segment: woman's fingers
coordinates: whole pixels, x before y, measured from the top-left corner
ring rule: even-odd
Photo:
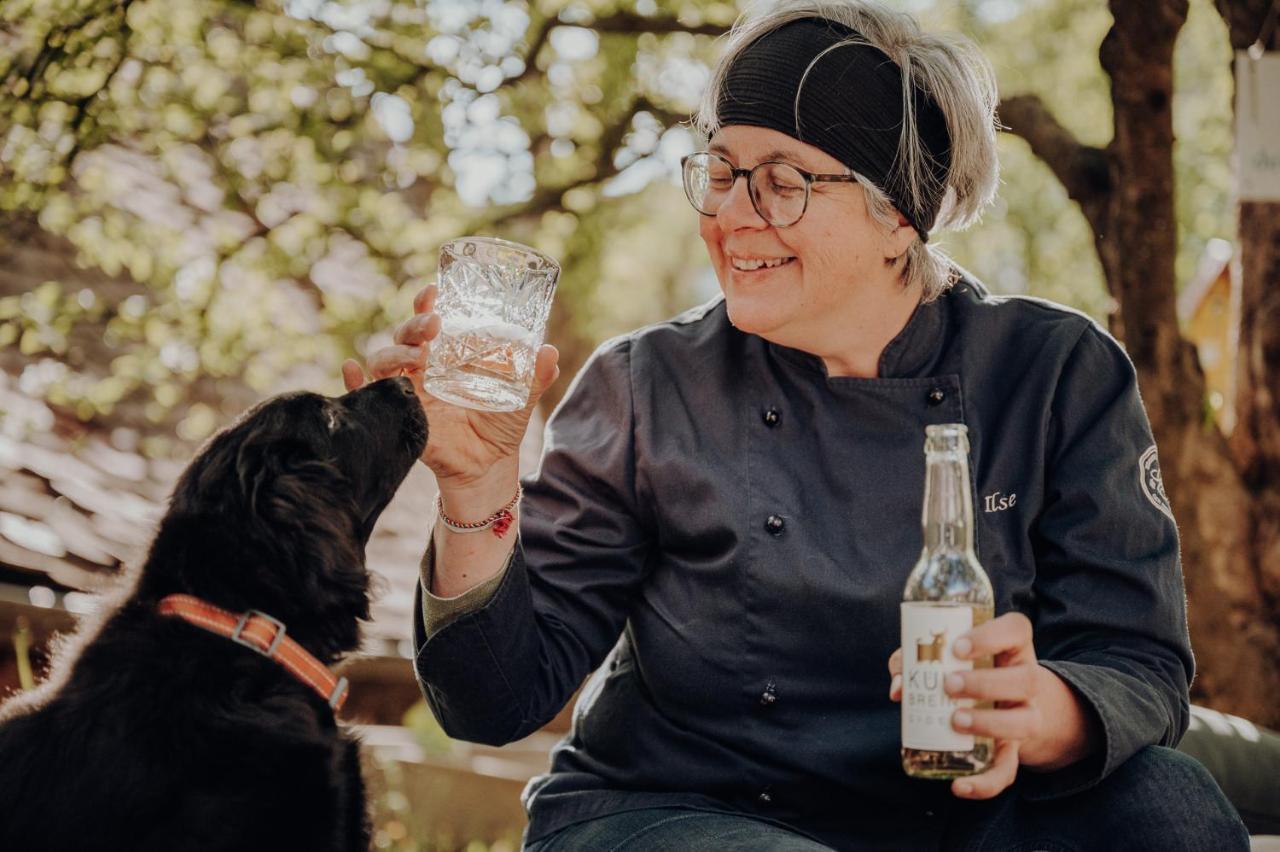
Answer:
[[[341,370],[344,384],[347,391],[353,391],[361,387],[365,382],[365,378],[363,370],[358,362],[353,359],[347,359],[342,363]]]
[[[1016,742],[1008,741],[999,741],[996,745],[996,751],[992,764],[986,771],[979,774],[960,778],[952,782],[952,792],[958,797],[968,799],[990,799],[1002,792],[1012,784],[1016,777],[1018,766],[1018,746]]]
[[[435,284],[431,284],[419,291],[415,296],[413,304],[415,314],[422,314],[430,312],[434,305],[438,292],[438,288]]]
[[[429,285],[418,292],[413,299],[414,315],[400,324],[393,334],[394,342],[401,345],[415,346],[431,340],[439,333],[441,322],[438,316],[432,312],[438,291],[436,285]]]
[[[373,380],[378,380],[407,373],[419,373],[425,366],[428,350],[427,343],[439,334],[441,322],[438,316],[432,313],[438,290],[432,283],[415,294],[413,302],[415,315],[399,325],[393,334],[394,345],[378,349],[368,359],[367,366]],[[353,359],[347,359],[342,365],[341,370],[345,387],[349,392],[365,385],[366,377],[359,363]],[[420,380],[414,383],[420,388]]]
[[[901,700],[902,682],[902,674],[903,665],[901,648],[897,648],[891,655],[888,660],[888,668],[889,672],[892,676],[890,685],[889,696],[891,700],[896,702]]]
[[[425,366],[427,353],[425,346],[392,345],[376,350],[368,360],[368,369],[375,380],[399,375],[405,372],[422,370]]]
[[[538,402],[545,390],[558,378],[560,371],[558,364],[559,352],[552,344],[543,344],[538,351],[535,363],[534,379],[526,408],[532,409]]]
[[[402,323],[396,330],[393,337],[395,343],[408,346],[416,346],[434,339],[439,333],[442,321],[438,315],[431,313],[416,314]]]
[[[1035,655],[1032,640],[1032,625],[1027,616],[1019,612],[1009,612],[975,628],[956,640],[953,646],[953,652],[958,659],[971,659],[989,656],[1004,655],[1003,663],[1035,662]]]
[[[1024,705],[1019,707],[988,709],[964,708],[954,712],[952,716],[952,725],[955,730],[980,736],[989,736],[1004,740],[1024,740],[1039,735],[1042,725],[1041,713],[1035,706]]]
[[[980,701],[997,701],[1024,702],[1034,698],[1038,665],[1016,665],[1012,666],[949,673],[944,680],[944,690],[949,696],[957,698],[973,698]]]

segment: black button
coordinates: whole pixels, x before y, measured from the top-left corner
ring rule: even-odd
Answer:
[[[760,704],[764,706],[771,706],[777,699],[776,686],[774,682],[769,681],[766,685],[760,697]]]
[[[944,391],[940,388],[935,387],[928,392],[927,399],[928,404],[932,406],[936,406],[942,403],[945,399],[946,395]]]
[[[781,420],[781,414],[777,407],[771,406],[763,411],[762,416],[763,422],[770,428],[777,426]]]
[[[609,667],[611,671],[616,670],[618,666],[618,662],[616,658],[610,661]]]
[[[932,810],[926,810],[925,815],[928,818],[932,818],[935,816],[935,812]]]
[[[766,521],[765,526],[766,530],[772,535],[777,536],[781,535],[785,527],[785,521],[780,515],[770,515]]]
[[[767,805],[772,803],[772,796],[770,791],[766,790],[759,793],[758,797],[758,802],[762,805]]]

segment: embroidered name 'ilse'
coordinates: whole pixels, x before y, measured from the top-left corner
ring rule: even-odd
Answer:
[[[997,491],[991,495],[984,497],[984,511],[988,513],[1003,511],[1016,506],[1017,494],[1010,494],[1006,496],[1002,496],[1002,492]]]

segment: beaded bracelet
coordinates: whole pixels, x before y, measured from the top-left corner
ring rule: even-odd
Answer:
[[[436,505],[438,518],[449,530],[458,533],[477,533],[491,528],[496,537],[502,538],[510,528],[514,519],[512,512],[522,496],[522,487],[518,486],[515,494],[507,504],[483,520],[469,523],[453,520],[445,513],[441,496],[437,495]]]

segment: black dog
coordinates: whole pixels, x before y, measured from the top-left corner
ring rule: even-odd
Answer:
[[[355,740],[338,728],[329,701],[272,659],[187,621],[158,611],[159,602],[173,594],[192,596],[235,613],[259,609],[284,623],[289,637],[326,666],[358,645],[358,619],[369,617],[364,548],[376,520],[426,445],[427,422],[408,379],[383,379],[335,400],[307,392],[280,397],[260,405],[208,442],[178,482],[145,563],[127,595],[69,644],[48,683],[0,708],[0,850],[366,850],[370,832]]]

